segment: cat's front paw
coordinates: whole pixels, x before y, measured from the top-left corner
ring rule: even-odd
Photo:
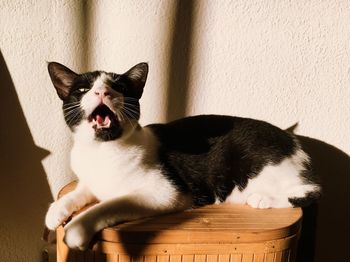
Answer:
[[[247,204],[252,207],[255,208],[265,209],[273,207],[271,202],[272,202],[270,198],[257,193],[254,193],[249,196],[247,200]]]
[[[53,230],[54,230],[65,221],[69,218],[70,214],[71,215],[69,211],[61,202],[57,201],[51,204],[46,214],[45,221],[45,223],[48,229]]]
[[[89,229],[89,227],[77,219],[72,221],[65,226],[64,229],[65,232],[64,241],[69,248],[71,249],[80,250],[82,251],[87,249],[92,238],[94,234],[93,230]]]

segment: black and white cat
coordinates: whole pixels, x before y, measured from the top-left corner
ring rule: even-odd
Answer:
[[[95,233],[104,228],[121,222],[210,204],[229,203],[247,204],[255,208],[281,208],[306,205],[320,196],[320,187],[311,171],[308,155],[304,152],[295,136],[265,122],[244,118],[216,115],[204,115],[185,118],[166,124],[155,124],[142,127],[138,124],[140,113],[139,99],[142,95],[148,72],[148,64],[140,63],[123,74],[110,73],[99,71],[77,74],[59,63],[51,62],[48,66],[49,74],[59,96],[63,101],[63,109],[66,122],[73,132],[74,142],[71,154],[71,165],[79,180],[77,189],[51,204],[46,216],[46,226],[54,230],[75,212],[87,204],[96,200],[100,202],[78,215],[65,226],[65,241],[70,248],[85,249]]]

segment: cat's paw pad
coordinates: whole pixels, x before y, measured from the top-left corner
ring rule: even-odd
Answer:
[[[65,226],[64,230],[65,232],[64,241],[66,244],[70,249],[80,250],[82,251],[87,249],[89,245],[91,239],[93,235],[93,232],[89,232],[91,231],[81,223],[78,221],[72,221]]]
[[[258,208],[263,209],[271,208],[271,200],[269,197],[265,196],[255,193],[253,194],[252,194],[248,197],[247,202],[248,205],[254,208]]]
[[[54,230],[65,221],[67,220],[70,215],[69,211],[64,206],[64,205],[59,202],[56,201],[51,204],[45,218],[45,223],[48,229],[53,230]]]

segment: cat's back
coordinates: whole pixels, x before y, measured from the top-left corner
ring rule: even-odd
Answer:
[[[147,126],[154,132],[163,148],[165,147],[169,150],[173,150],[186,153],[205,153],[216,144],[231,146],[233,145],[242,149],[247,149],[258,151],[267,150],[271,153],[275,150],[279,154],[291,154],[295,145],[295,137],[287,132],[275,126],[263,121],[246,118],[223,115],[199,115],[197,116],[187,117],[164,124],[155,124]]]
[[[295,156],[302,165],[308,159],[301,150],[297,139],[291,134],[266,122],[252,119],[218,115],[199,115],[201,116],[188,117],[165,124],[152,125],[148,126],[159,140],[159,159],[165,175],[181,190],[185,192],[191,192],[194,196],[194,206],[200,206],[204,204],[224,201],[235,187],[240,192],[248,192],[251,187],[247,187],[251,178],[260,176],[265,167],[272,166],[276,167],[273,176],[285,173],[288,172],[279,166]],[[293,168],[299,184],[298,170],[306,170],[297,164]],[[247,196],[241,197],[234,196],[235,200],[247,201]],[[288,198],[284,197],[284,205]],[[240,191],[249,188],[249,190]]]

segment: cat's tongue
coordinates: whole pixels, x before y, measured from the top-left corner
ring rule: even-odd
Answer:
[[[111,123],[111,121],[108,115],[104,117],[100,116],[101,115],[96,115],[96,119],[95,117],[94,121],[97,126],[97,128],[109,128]]]

